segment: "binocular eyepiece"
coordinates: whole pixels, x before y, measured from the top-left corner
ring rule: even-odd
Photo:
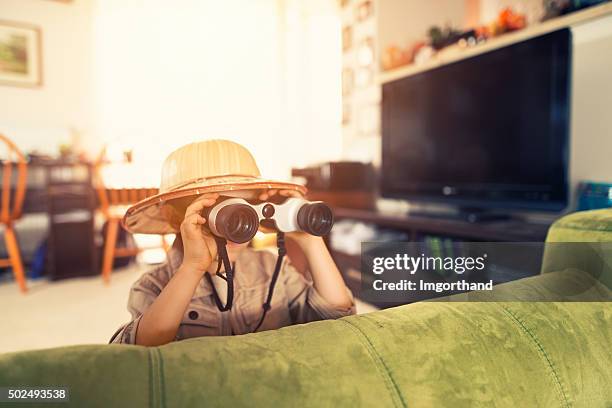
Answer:
[[[316,236],[327,235],[333,226],[333,214],[329,206],[322,202],[312,202],[299,198],[290,198],[281,204],[269,203],[251,204],[240,198],[230,198],[217,204],[204,214],[208,221],[208,226],[213,234],[235,243],[242,243],[250,241],[255,235],[261,224],[283,232],[301,231]]]
[[[315,236],[322,236],[329,233],[333,225],[333,214],[329,206],[322,202],[316,202],[305,204],[298,209],[297,219],[297,223],[301,231],[308,233]]]
[[[232,242],[241,243],[247,242],[255,236],[259,226],[259,221],[257,213],[251,206],[244,204],[235,204],[226,206],[219,210],[215,219],[211,221],[211,217],[209,215],[209,226],[211,230],[215,229],[217,231],[211,231],[216,235],[222,237]]]

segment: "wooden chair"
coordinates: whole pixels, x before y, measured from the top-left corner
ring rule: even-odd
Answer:
[[[21,217],[21,211],[25,195],[27,174],[27,162],[24,156],[14,143],[5,136],[0,133],[0,144],[6,148],[7,156],[1,161],[2,167],[2,189],[0,205],[0,222],[4,227],[4,234],[6,246],[9,258],[5,259],[0,259],[0,267],[5,267],[10,266],[20,289],[23,293],[27,292],[26,279],[20,252],[14,229],[14,222]],[[13,183],[13,171],[15,171],[16,184]],[[14,194],[13,198],[10,196]]]
[[[157,194],[158,190],[154,188],[117,188],[107,187],[104,182],[103,173],[103,168],[106,164],[106,149],[103,149],[96,162],[94,168],[94,184],[98,196],[99,208],[106,222],[106,226],[101,274],[105,282],[109,284],[113,265],[115,258],[128,257],[134,256],[143,250],[148,249],[152,249],[152,247],[117,247],[117,240],[121,221],[128,207],[147,197]],[[162,248],[167,252],[169,248],[164,236],[160,236],[162,243],[154,248]]]

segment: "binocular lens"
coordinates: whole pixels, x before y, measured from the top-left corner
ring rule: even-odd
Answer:
[[[322,236],[329,233],[333,225],[333,214],[330,208],[325,203],[314,203],[312,204],[306,204],[302,206],[298,212],[297,221],[301,230],[315,236]]]
[[[221,209],[217,215],[215,224],[218,232],[229,241],[237,243],[244,243],[250,241],[255,235],[258,229],[259,223],[258,213],[250,206],[243,204],[232,204]]]

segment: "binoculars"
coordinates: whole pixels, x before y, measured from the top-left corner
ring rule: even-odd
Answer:
[[[333,226],[333,214],[329,206],[320,201],[312,202],[299,198],[291,197],[280,204],[269,202],[253,204],[241,198],[228,198],[205,210],[202,215],[206,218],[208,227],[214,235],[236,243],[244,243],[250,241],[255,235],[260,225],[281,232],[301,231],[317,236],[327,235]]]

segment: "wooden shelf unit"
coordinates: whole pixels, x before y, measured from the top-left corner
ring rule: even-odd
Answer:
[[[589,8],[527,27],[521,30],[509,33],[490,39],[484,43],[469,48],[461,48],[456,45],[450,46],[440,51],[427,62],[420,64],[412,64],[379,73],[378,82],[382,84],[413,75],[481,54],[551,32],[565,28],[572,27],[606,16],[612,15],[612,2],[610,2]]]

